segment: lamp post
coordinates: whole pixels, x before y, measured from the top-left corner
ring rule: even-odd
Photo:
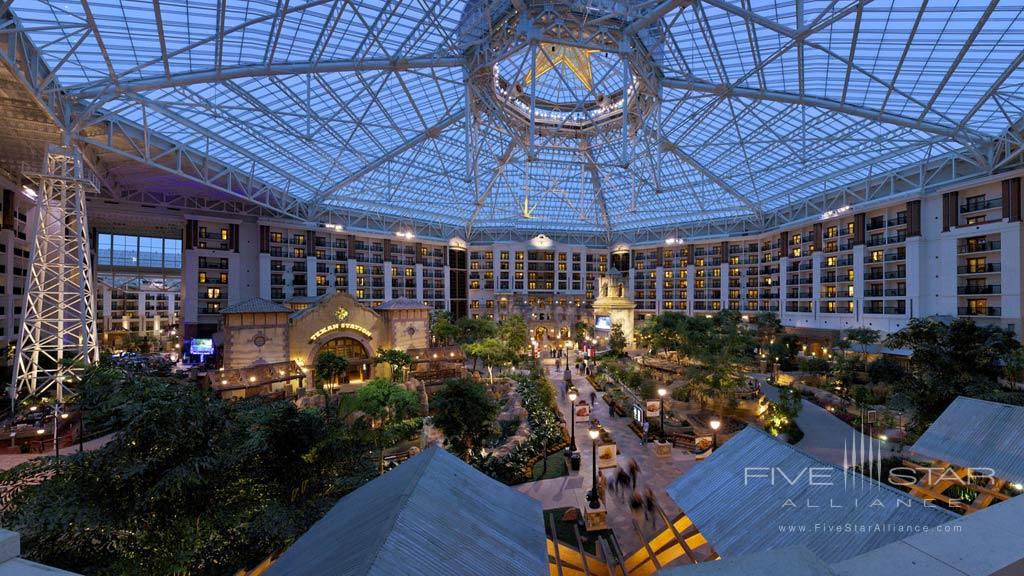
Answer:
[[[568,398],[570,401],[570,422],[571,430],[570,453],[577,451],[577,448],[575,440],[575,401],[578,397],[578,390],[573,386],[568,390]]]
[[[660,431],[661,441],[666,442],[665,427],[664,402],[664,398],[667,393],[667,389],[663,387],[659,387],[657,392],[659,397],[660,404],[659,408],[660,420]]]
[[[717,450],[717,431],[721,425],[721,421],[716,417],[710,421],[710,425],[713,431],[713,450]]]
[[[589,498],[589,507],[592,509],[600,508],[599,494],[598,489],[596,442],[599,435],[599,431],[597,427],[592,424],[588,431],[592,441],[592,489]]]

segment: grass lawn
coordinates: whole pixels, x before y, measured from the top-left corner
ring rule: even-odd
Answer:
[[[539,461],[533,466],[532,475],[532,480],[537,480],[562,477],[568,475],[568,473],[566,461],[561,451],[549,455],[546,459],[547,463],[547,472],[544,474],[544,460]]]

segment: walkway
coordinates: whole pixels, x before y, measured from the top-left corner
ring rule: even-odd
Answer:
[[[802,409],[795,420],[804,433],[804,437],[795,446],[804,452],[826,462],[841,466],[851,462],[847,455],[854,453],[853,446],[867,445],[868,441],[874,442],[873,450],[877,450],[880,445],[885,456],[896,454],[896,446],[892,443],[879,441],[862,434],[830,412],[814,403],[803,398]],[[780,395],[778,389],[770,385],[762,385],[763,391],[769,400],[776,401]]]
[[[0,454],[0,470],[8,470],[16,466],[33,459],[46,456],[53,456],[53,451],[42,453],[37,452],[22,454]],[[84,451],[90,451],[101,448],[113,439],[114,434],[112,433],[91,440],[84,443]],[[77,453],[80,449],[76,442],[73,446],[62,447],[61,454],[65,455]]]
[[[670,519],[680,515],[679,507],[666,494],[665,487],[695,465],[694,456],[674,448],[671,457],[657,457],[652,443],[643,448],[638,437],[628,428],[631,418],[611,416],[599,393],[594,415],[611,434],[618,447],[618,463],[625,468],[630,458],[636,458],[641,471],[637,486],[640,491],[649,486],[654,492],[660,504]],[[581,454],[581,471],[565,477],[530,482],[519,485],[517,489],[541,501],[545,509],[576,506],[578,491],[589,491],[592,484],[592,448],[585,423],[578,423],[576,431],[577,445]],[[622,499],[608,492],[606,500],[608,523],[615,533],[623,552],[628,555],[643,544],[633,525],[632,515],[626,499]],[[547,358],[542,361],[549,379],[557,391],[561,389],[563,372],[554,370],[554,359]],[[580,398],[589,399],[592,387],[585,378],[574,373],[573,382],[579,391]],[[654,528],[649,522],[641,522],[645,539],[666,528],[660,520]],[[558,394],[558,403],[563,415],[569,415],[569,401]],[[613,473],[615,469],[604,469],[606,475]]]

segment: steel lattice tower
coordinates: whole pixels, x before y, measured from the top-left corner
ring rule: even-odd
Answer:
[[[35,396],[48,393],[61,403],[70,382],[79,374],[84,365],[98,360],[98,344],[95,320],[95,299],[90,258],[85,194],[96,190],[95,185],[84,177],[78,151],[71,147],[50,146],[47,150],[42,173],[25,175],[38,186],[36,226],[25,294],[25,311],[17,345],[15,370],[10,391],[13,406],[19,395]]]

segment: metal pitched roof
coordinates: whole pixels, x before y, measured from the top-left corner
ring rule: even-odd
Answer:
[[[667,491],[724,559],[794,545],[804,545],[827,563],[840,561],[903,538],[908,533],[887,531],[886,526],[935,526],[956,517],[953,513],[926,505],[904,493],[859,474],[818,460],[749,426],[731,439],[711,456],[669,486]],[[847,526],[855,527],[853,532],[843,530]]]
[[[1024,483],[1024,407],[1009,405],[961,396],[954,401],[925,432],[911,448],[912,453],[919,457],[939,459],[964,467],[993,469],[996,477],[1014,482]]]
[[[804,546],[795,546],[746,555],[738,558],[725,559],[693,565],[677,566],[658,571],[657,576],[776,576],[780,575],[791,576],[830,576],[834,574],[829,567]]]
[[[430,310],[430,307],[426,306],[421,302],[408,298],[396,298],[387,301],[374,308],[377,310]]]
[[[265,572],[265,576],[321,574],[343,575],[474,574],[502,575],[547,574],[549,569],[541,503],[486,476],[441,448],[432,445],[420,454],[341,499],[328,513],[300,538]]]
[[[277,303],[257,297],[226,307],[221,310],[221,314],[250,313],[292,313],[291,309]]]

